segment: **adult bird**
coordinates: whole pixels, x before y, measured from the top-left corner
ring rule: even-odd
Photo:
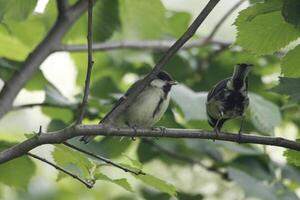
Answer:
[[[122,113],[114,119],[110,120],[106,120],[110,113],[114,111],[121,103],[121,102],[125,100],[140,82],[142,80],[139,80],[132,85],[125,94],[124,96],[119,99],[112,109],[99,123],[108,123],[113,126],[121,128],[121,127],[142,128],[147,128],[151,127],[159,121],[165,112],[169,104],[170,98],[170,91],[173,85],[177,84],[166,71],[161,71],[150,83],[150,84],[143,89],[140,93]],[[80,140],[87,143],[94,137],[92,136],[83,136]]]
[[[245,111],[249,104],[248,89],[248,79],[247,77],[250,70],[253,65],[251,64],[238,64],[234,67],[234,71],[232,76],[221,81],[214,86],[209,92],[207,97],[206,106],[206,110],[209,124],[214,128],[214,131],[217,137],[225,121],[229,120],[234,118],[241,117],[241,123],[239,131],[239,141],[241,138],[241,133],[243,125]]]

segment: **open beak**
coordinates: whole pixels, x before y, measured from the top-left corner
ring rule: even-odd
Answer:
[[[176,81],[168,81],[168,84],[171,85],[177,85],[179,83]]]

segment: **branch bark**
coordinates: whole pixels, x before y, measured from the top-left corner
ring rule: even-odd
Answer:
[[[240,140],[238,134],[232,133],[220,133],[217,138],[213,132],[204,130],[190,129],[176,129],[170,128],[165,130],[157,129],[138,129],[134,130],[129,128],[119,128],[107,126],[103,124],[98,125],[80,125],[69,127],[65,129],[59,131],[48,133],[41,133],[41,134],[26,140],[21,143],[11,147],[1,152],[0,153],[0,164],[4,163],[8,161],[16,158],[22,156],[31,150],[39,146],[46,144],[59,144],[65,141],[74,137],[81,136],[93,136],[97,135],[108,136],[140,137],[146,137],[153,138],[157,137],[176,138],[211,139],[235,142],[246,143],[261,144],[266,145],[283,147],[295,150],[300,152],[300,143],[282,138],[278,137],[273,137],[253,135],[249,135],[243,134]]]
[[[63,37],[73,24],[84,12],[87,8],[88,2],[85,0],[79,0],[75,5],[71,7],[66,11],[64,15],[58,15],[57,19],[54,25],[43,40],[27,57],[19,71],[15,73],[11,79],[7,81],[0,93],[0,118],[11,109],[13,101],[18,93],[33,76],[40,66],[41,63],[52,53],[58,48]]]
[[[122,112],[124,111],[124,110],[136,97],[155,77],[163,68],[176,53],[195,33],[198,28],[210,13],[220,0],[210,0],[203,10],[202,10],[198,16],[189,27],[185,33],[172,45],[158,62],[154,67],[153,69],[141,82],[126,98],[125,100],[120,103],[120,105],[107,115],[103,123],[110,121],[116,117]]]
[[[92,55],[93,35],[93,6],[94,0],[88,0],[88,33],[87,37],[88,53],[87,70],[85,84],[84,93],[83,97],[82,102],[79,108],[78,118],[77,119],[76,124],[81,124],[82,120],[83,120],[87,103],[89,94],[89,89],[92,69],[94,61],[93,60]]]
[[[123,49],[139,49],[148,50],[146,49],[153,50],[166,50],[170,48],[176,41],[177,40],[151,40],[147,41],[122,41],[112,42],[94,43],[93,46],[93,51],[109,51]],[[208,41],[206,37],[202,39],[196,39],[188,42],[180,49],[187,49],[197,47],[199,47],[210,44],[215,45],[225,46],[229,46],[231,43],[216,40],[212,40]],[[86,51],[87,49],[87,45],[76,44],[72,45],[64,45],[64,44],[59,46],[56,50],[57,51],[79,52]]]

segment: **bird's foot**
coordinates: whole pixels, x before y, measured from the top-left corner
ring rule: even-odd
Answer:
[[[154,128],[152,129],[155,130],[157,129],[164,135],[168,134],[167,133],[167,129],[165,127],[161,126],[160,127]],[[158,138],[160,137],[155,137],[156,140],[160,139]]]
[[[135,135],[137,135],[137,127],[135,126],[130,127],[134,130]],[[135,141],[136,140],[136,136],[132,136],[134,137],[131,137],[132,141]]]
[[[242,136],[241,130],[238,132],[238,142],[240,145]]]
[[[215,137],[214,136],[213,141],[214,143],[217,138],[218,140],[219,133],[219,129],[215,127],[214,129]]]

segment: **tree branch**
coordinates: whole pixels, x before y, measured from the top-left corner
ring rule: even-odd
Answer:
[[[93,51],[109,51],[123,49],[139,49],[148,50],[146,49],[153,50],[166,50],[172,46],[176,41],[177,40],[151,40],[147,41],[122,41],[112,42],[94,43],[93,46]],[[197,47],[199,47],[210,44],[215,45],[225,46],[229,46],[231,44],[230,43],[214,40],[207,41],[206,37],[205,39],[199,39],[190,41],[185,44],[181,49],[187,49]],[[80,52],[88,50],[87,49],[87,45],[74,44],[72,45],[65,45],[61,44],[56,50],[57,51],[79,52]]]
[[[110,160],[106,158],[95,154],[84,150],[69,143],[65,142],[61,143],[75,150],[90,156],[100,160],[106,163],[122,170],[125,172],[129,172],[135,175],[145,175],[145,173],[141,171],[135,171],[125,167]]]
[[[92,57],[93,33],[93,0],[88,0],[88,33],[87,37],[88,49],[88,61],[86,77],[85,84],[84,93],[83,97],[82,102],[79,108],[78,118],[77,119],[76,124],[81,124],[82,121],[84,117],[86,107],[89,94],[89,90],[91,75],[93,64],[94,62]]]
[[[68,0],[56,0],[57,7],[59,15],[64,15],[67,10],[69,5],[68,4]]]
[[[300,143],[282,138],[278,137],[273,137],[253,135],[247,135],[243,134],[241,138],[239,138],[238,134],[232,133],[219,133],[218,138],[213,132],[204,130],[190,129],[176,129],[170,128],[163,131],[159,129],[139,129],[135,130],[128,128],[119,128],[107,126],[102,124],[96,125],[79,125],[66,128],[62,130],[49,133],[43,133],[38,136],[33,137],[24,141],[25,142],[20,143],[0,152],[0,164],[16,158],[21,156],[33,149],[44,144],[58,144],[62,143],[67,140],[79,136],[93,136],[97,135],[110,136],[141,137],[155,137],[178,138],[187,138],[210,139],[244,143],[249,143],[283,147],[295,150],[300,152]]]
[[[21,67],[19,71],[15,73],[11,79],[7,81],[0,93],[0,118],[11,109],[13,101],[18,93],[33,76],[40,66],[41,63],[53,52],[58,48],[63,37],[73,24],[84,12],[87,8],[88,2],[85,0],[79,0],[78,2],[67,10],[63,16],[59,15],[54,25],[48,33],[47,35],[40,43],[28,56]]]
[[[84,180],[78,176],[70,172],[55,164],[49,161],[34,154],[28,152],[27,155],[38,160],[48,164],[55,168],[56,169],[68,175],[82,183],[88,188],[92,188],[94,184],[93,182],[88,182]]]
[[[185,33],[172,45],[158,62],[154,67],[153,69],[141,82],[126,98],[125,100],[120,103],[120,105],[107,115],[103,123],[110,121],[120,114],[120,113],[124,111],[124,110],[136,97],[155,77],[163,68],[176,53],[195,33],[198,28],[202,23],[217,4],[220,0],[210,0],[203,10],[202,10],[198,16],[189,27]]]

